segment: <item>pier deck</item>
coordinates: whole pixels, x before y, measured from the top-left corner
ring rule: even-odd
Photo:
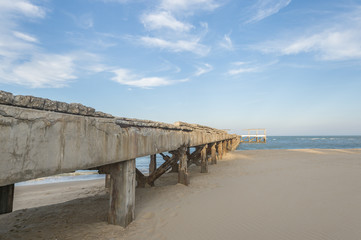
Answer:
[[[187,168],[191,163],[201,166],[201,172],[208,172],[208,162],[215,163],[228,151],[234,150],[240,142],[239,136],[220,130],[204,126],[179,122],[172,124],[143,120],[124,118],[118,118],[105,113],[97,112],[92,108],[86,107],[80,104],[70,104],[29,96],[14,96],[10,93],[0,91],[0,207],[1,213],[11,212],[14,183],[57,174],[71,172],[81,169],[98,169],[100,173],[108,174],[108,184],[110,188],[110,204],[108,218],[109,223],[126,226],[134,219],[135,187],[154,186],[154,182],[163,174],[168,171],[178,171],[178,182],[188,185],[190,181]],[[135,168],[135,158],[152,155],[150,176],[145,176]],[[165,161],[158,169],[156,167],[154,154],[161,154]],[[189,147],[196,147],[195,151],[191,155]]]

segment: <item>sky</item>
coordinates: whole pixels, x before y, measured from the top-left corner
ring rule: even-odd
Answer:
[[[74,0],[0,0],[0,90],[22,95],[31,95],[60,101],[80,103],[117,116],[152,120],[170,123],[181,121],[200,124],[222,129],[229,129],[233,133],[242,133],[245,128],[266,128],[269,135],[361,135],[361,1],[345,0],[253,0]]]

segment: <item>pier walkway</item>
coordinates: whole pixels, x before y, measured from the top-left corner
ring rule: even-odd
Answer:
[[[229,134],[225,131],[195,124],[180,122],[172,124],[143,120],[116,117],[100,112],[80,104],[70,104],[29,96],[16,96],[0,90],[0,214],[11,212],[12,208],[14,189],[14,183],[57,174],[71,172],[81,169],[97,169],[101,173],[107,174],[107,183],[110,189],[110,200],[108,216],[108,222],[125,227],[134,219],[135,195],[135,187],[154,186],[155,182],[160,176],[168,171],[178,171],[178,183],[189,185],[190,179],[187,168],[192,164],[200,165],[200,171],[204,173],[208,172],[208,164],[216,164],[220,158],[229,151],[235,150],[240,142],[240,137],[234,134]],[[136,158],[150,155],[150,174],[146,176],[136,169],[135,162]],[[156,154],[160,154],[165,161],[160,167],[156,167]],[[192,153],[189,148],[196,148]]]

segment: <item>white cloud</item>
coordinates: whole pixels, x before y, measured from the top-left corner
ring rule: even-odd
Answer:
[[[213,0],[162,0],[160,6],[164,9],[172,11],[190,11],[198,9],[207,10],[213,10],[220,6]]]
[[[212,10],[218,7],[219,5],[215,3],[215,0],[160,0],[160,3],[152,10],[142,15],[140,19],[144,26],[148,30],[153,31],[151,36],[145,36],[139,37],[139,42],[148,47],[151,47],[163,49],[174,52],[191,52],[203,56],[208,55],[210,48],[200,43],[202,39],[207,32],[208,28],[208,24],[204,22],[200,22],[200,27],[191,24],[180,20],[181,18],[186,19],[190,16],[197,10]]]
[[[210,64],[204,63],[202,67],[197,67],[197,70],[194,75],[196,76],[200,76],[213,70],[213,68]]]
[[[220,45],[221,47],[226,49],[229,50],[233,50],[233,45],[232,41],[229,36],[230,35],[225,34],[223,39],[220,43]]]
[[[0,69],[0,82],[13,83],[23,85],[36,88],[47,87],[62,87],[67,85],[68,81],[77,78],[74,74],[74,63],[72,58],[68,56],[57,55],[49,54],[36,54],[32,59],[21,64],[13,64],[3,65]]]
[[[229,75],[238,75],[244,73],[250,73],[261,72],[268,68],[268,67],[273,65],[277,63],[279,61],[273,61],[268,63],[262,64],[255,64],[251,62],[244,62],[240,61],[242,62],[235,62],[231,65],[233,65],[233,68],[226,73]]]
[[[164,39],[153,37],[141,37],[140,40],[144,45],[151,47],[157,47],[162,49],[166,49],[175,52],[181,52],[186,51],[194,53],[200,55],[206,55],[211,50],[207,47],[199,43],[199,39],[183,40],[169,41]]]
[[[35,5],[30,2],[31,1],[25,0],[1,0],[0,3],[0,13],[5,14],[22,14],[28,17],[36,17],[41,18],[45,17],[45,9],[41,7]]]
[[[117,69],[112,71],[116,76],[112,78],[112,80],[124,85],[143,88],[150,88],[154,87],[170,85],[178,82],[182,82],[187,81],[187,79],[183,80],[170,80],[166,78],[158,77],[140,77],[131,73],[129,70],[125,69]]]
[[[141,20],[145,27],[150,30],[154,30],[158,29],[167,28],[176,31],[181,31],[181,32],[185,31],[189,31],[189,30],[194,27],[190,24],[181,22],[174,18],[175,17],[171,15],[171,13],[165,11],[161,11],[161,12],[150,13],[142,15]]]
[[[282,48],[278,49],[281,53],[285,55],[298,54],[304,52],[316,52],[322,60],[338,60],[357,59],[361,59],[361,33],[359,30],[345,29],[346,30],[334,31],[326,31],[321,33],[298,39],[286,45]]]
[[[261,43],[257,44],[254,48],[265,53],[275,53],[281,55],[294,55],[304,53],[312,53],[316,55],[316,57],[322,60],[344,60],[361,59],[361,17],[360,19],[361,8],[358,8],[351,13],[345,15],[341,15],[336,23],[332,20],[333,26],[324,26],[322,32],[313,31],[313,33],[299,36],[290,39],[289,37],[283,39]]]
[[[36,43],[38,42],[37,38],[34,37],[17,31],[13,31],[13,35],[20,39],[24,40],[24,41]]]
[[[259,0],[252,6],[252,11],[255,11],[255,13],[246,23],[258,22],[268,17],[277,13],[283,8],[289,5],[291,1],[292,0]]]
[[[258,67],[238,67],[240,68],[233,69],[228,71],[228,74],[231,75],[237,75],[242,73],[257,72],[261,69]]]
[[[105,3],[125,3],[129,1],[130,0],[99,0]]]
[[[0,18],[1,22],[0,27],[0,83],[17,84],[35,88],[44,87],[63,87],[70,81],[76,78],[74,73],[75,69],[74,58],[69,55],[65,55],[46,53],[39,45],[39,40],[34,36],[17,30],[19,20],[34,18],[45,18],[45,9],[35,5],[26,0],[0,0]]]

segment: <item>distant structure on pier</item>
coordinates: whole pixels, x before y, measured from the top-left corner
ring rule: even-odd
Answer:
[[[240,137],[241,143],[266,143],[266,129],[245,129],[243,130],[248,131],[248,134],[246,135],[241,135],[241,139]],[[263,135],[262,133],[263,131]],[[262,134],[259,134],[260,133]]]

